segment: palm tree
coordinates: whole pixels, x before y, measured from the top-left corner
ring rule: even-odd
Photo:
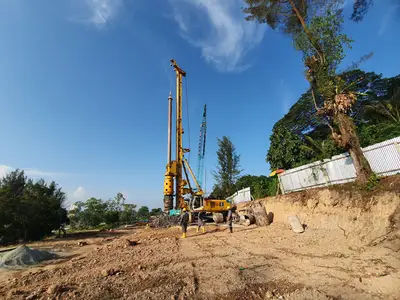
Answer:
[[[365,106],[365,115],[370,118],[376,120],[388,121],[396,124],[400,124],[400,87],[396,86],[391,88],[391,90],[389,94],[389,98],[384,100],[379,101],[379,100],[372,102],[368,105]]]
[[[303,150],[311,152],[315,154],[315,159],[316,157],[319,161],[320,160],[332,157],[332,143],[328,140],[323,140],[321,141],[315,140],[309,136],[305,135],[304,135],[307,145],[302,145],[300,146]]]

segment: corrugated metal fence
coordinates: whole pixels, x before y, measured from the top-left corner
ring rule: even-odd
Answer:
[[[252,199],[250,187],[237,191],[234,195],[226,198],[227,201],[235,204],[243,202],[251,201]]]
[[[283,193],[292,192],[312,188],[320,187],[325,185],[338,184],[356,180],[356,174],[352,159],[349,154],[345,153],[331,158],[302,166],[292,169],[286,171],[279,176],[280,185]],[[379,175],[392,175],[400,172],[400,137],[399,137],[363,148],[364,154],[370,164],[373,171]]]

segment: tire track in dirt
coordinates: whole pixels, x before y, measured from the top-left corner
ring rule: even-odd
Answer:
[[[352,265],[353,259],[353,255],[344,254],[339,252],[335,252],[322,255],[318,255],[311,253],[298,252],[294,251],[289,248],[276,247],[267,249],[266,254],[253,253],[250,248],[246,246],[248,242],[246,238],[237,237],[213,236],[213,239],[223,246],[223,248],[233,250],[234,254],[241,254],[240,259],[235,259],[236,262],[251,260],[256,260],[261,257],[264,261],[269,261],[274,260],[273,264],[267,263],[257,265],[257,263],[248,269],[254,269],[260,268],[260,272],[270,268],[276,273],[281,273],[283,277],[288,276],[296,283],[296,278],[309,278],[306,280],[299,281],[306,284],[309,279],[314,278],[316,282],[321,280],[327,284],[334,284],[335,281],[337,286],[343,289],[346,285],[346,289],[360,293],[366,293],[365,289],[353,284],[354,278],[359,279],[353,274],[360,270],[360,265]],[[379,294],[369,292],[370,297],[379,297]],[[303,268],[304,262],[311,268]],[[340,267],[340,264],[350,267]],[[276,254],[271,256],[270,252]]]

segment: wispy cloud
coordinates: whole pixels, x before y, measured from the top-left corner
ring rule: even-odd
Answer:
[[[85,188],[81,186],[80,186],[76,188],[76,189],[72,194],[72,199],[76,201],[81,201],[86,200],[87,196],[87,194]]]
[[[382,36],[386,31],[389,27],[389,26],[392,21],[393,17],[397,12],[397,11],[400,7],[400,4],[395,4],[393,5],[389,5],[387,10],[385,14],[383,16],[381,20],[381,22],[378,33],[378,36]]]
[[[77,19],[73,20],[77,22],[81,22],[92,25],[98,28],[103,28],[109,23],[117,16],[121,9],[123,5],[123,0],[79,0],[83,1],[85,9],[84,17]]]
[[[70,175],[72,175],[68,173],[54,172],[45,171],[33,168],[21,168],[24,172],[26,176],[34,178],[48,178],[52,179],[53,178],[57,178]],[[2,178],[9,173],[15,170],[13,167],[4,165],[0,165],[0,178]]]
[[[13,171],[13,168],[5,165],[0,165],[0,179],[2,178],[12,171]]]
[[[290,89],[285,82],[284,78],[280,80],[280,85],[279,92],[282,96],[282,109],[284,114],[287,114],[289,111],[293,103],[293,95]]]
[[[195,46],[201,49],[202,55],[207,62],[213,65],[221,72],[227,72],[242,71],[251,66],[251,62],[245,60],[246,54],[262,41],[266,26],[261,26],[253,22],[248,22],[244,20],[244,15],[240,9],[243,4],[242,0],[170,0],[174,15],[174,19],[179,26],[182,37]],[[208,23],[200,26],[198,24],[205,21]]]

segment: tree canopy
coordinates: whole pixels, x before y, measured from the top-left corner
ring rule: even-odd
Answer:
[[[270,146],[266,159],[270,164],[272,168],[281,168],[288,169],[345,152],[345,150],[337,146],[332,140],[330,130],[324,118],[318,114],[314,106],[310,90],[301,96],[284,117],[275,123],[270,140]],[[352,108],[350,115],[354,121],[360,140],[361,146],[365,147],[400,135],[400,126],[398,122],[399,110],[399,101],[400,75],[390,78],[385,78],[373,72],[365,72],[357,69],[343,73],[342,77],[349,82],[357,82],[354,86],[354,90],[364,94],[355,104]]]
[[[0,244],[15,242],[19,240],[27,241],[40,239],[50,234],[52,230],[58,228],[60,224],[66,222],[66,211],[63,205],[65,198],[65,194],[61,189],[54,181],[47,183],[42,179],[35,182],[31,179],[27,178],[22,170],[17,170],[8,174],[0,180]]]
[[[247,6],[243,11],[247,14],[246,19],[266,24],[273,29],[281,30],[292,38],[295,48],[302,53],[302,59],[305,69],[305,76],[310,84],[310,91],[315,109],[330,129],[332,138],[337,146],[348,151],[353,161],[357,176],[357,182],[365,184],[372,174],[372,170],[362,151],[355,124],[351,116],[352,108],[359,97],[365,95],[354,90],[355,81],[349,82],[338,72],[338,68],[345,56],[345,49],[351,47],[352,40],[343,31],[343,0],[246,0]],[[367,1],[355,1],[352,19],[361,20],[369,5]]]
[[[236,189],[239,190],[249,187],[251,191],[251,195],[256,199],[264,198],[270,196],[275,196],[277,188],[277,178],[275,177],[260,176],[248,175],[244,175],[239,178],[236,183]]]
[[[150,217],[162,214],[161,208],[154,208],[150,212],[148,206],[142,206],[136,211],[137,206],[134,204],[126,204],[122,193],[118,193],[113,199],[105,200],[92,197],[83,202],[78,202],[74,203],[74,207],[69,212],[69,219],[70,217],[72,227],[77,229],[96,228],[100,226],[104,226],[108,228],[120,226],[121,225],[132,224],[138,221],[146,220]]]
[[[145,220],[149,218],[150,216],[149,208],[146,206],[142,206],[138,211],[137,215],[139,220]]]
[[[223,135],[222,139],[217,139],[219,147],[217,151],[217,169],[213,173],[216,183],[212,192],[212,196],[216,198],[224,198],[229,196],[235,192],[235,184],[241,171],[240,166],[240,155],[236,153],[236,148],[228,137],[224,136]]]

